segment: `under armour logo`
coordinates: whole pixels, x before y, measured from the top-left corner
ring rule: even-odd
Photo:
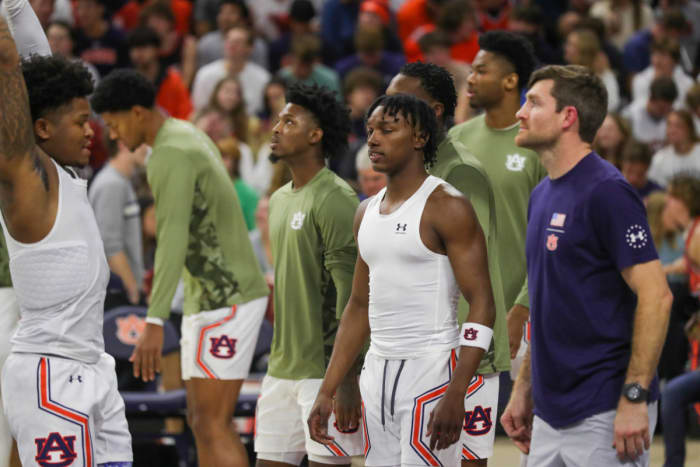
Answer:
[[[231,358],[235,355],[236,351],[235,347],[237,340],[230,338],[226,334],[219,337],[210,337],[211,345],[210,353],[217,358],[227,359]]]
[[[82,377],[79,375],[75,375],[77,376],[70,375],[69,378],[69,383],[71,383],[75,380],[80,383],[82,383]]]
[[[396,229],[396,233],[405,233],[407,228],[407,224],[405,222],[404,224],[398,223]]]
[[[41,467],[64,467],[72,465],[77,456],[74,447],[76,436],[63,436],[57,432],[51,432],[47,438],[36,438],[35,443],[37,447],[37,453],[35,459]]]
[[[476,340],[478,334],[478,330],[473,328],[468,328],[467,330],[466,328],[464,335],[464,339],[467,340],[471,341]]]
[[[627,244],[631,247],[635,249],[640,249],[646,246],[648,242],[648,235],[646,231],[643,226],[638,224],[634,224],[629,227],[626,232],[625,237]]]

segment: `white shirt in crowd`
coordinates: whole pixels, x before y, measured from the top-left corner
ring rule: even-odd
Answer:
[[[695,143],[690,152],[686,154],[678,154],[671,145],[664,147],[654,155],[648,174],[648,178],[662,186],[667,186],[670,180],[676,175],[680,173],[700,173],[700,143]]]
[[[654,70],[651,65],[643,71],[635,75],[632,82],[632,96],[633,100],[644,100],[649,97],[651,83],[654,79]],[[676,86],[678,92],[678,96],[674,103],[674,108],[682,108],[685,104],[685,97],[688,91],[695,83],[692,77],[688,76],[683,70],[681,66],[677,65],[674,69],[672,78]]]
[[[666,137],[666,118],[655,119],[646,111],[647,99],[641,99],[633,102],[624,109],[622,114],[630,123],[631,132],[635,139],[647,144],[654,150],[659,150],[664,144]]]
[[[269,72],[255,63],[247,62],[243,69],[238,75],[247,109],[248,115],[256,115],[263,109],[263,91],[271,76]],[[200,68],[194,79],[192,94],[192,102],[196,112],[207,106],[212,93],[220,80],[228,75],[225,58],[213,62]]]

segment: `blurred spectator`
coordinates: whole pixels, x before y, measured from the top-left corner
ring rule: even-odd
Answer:
[[[246,0],[251,13],[254,29],[268,41],[272,41],[278,38],[286,30],[288,22],[288,16],[293,0],[271,0],[260,1]],[[321,12],[327,0],[311,0],[316,12]],[[318,25],[314,23],[314,30],[318,29]]]
[[[113,20],[115,24],[127,32],[139,25],[140,19],[143,9],[148,7],[153,4],[161,2],[161,5],[169,7],[173,15],[175,24],[175,29],[180,36],[187,36],[190,32],[190,26],[193,6],[191,1],[186,0],[128,0],[114,16]]]
[[[632,36],[635,32],[650,27],[653,22],[653,12],[649,6],[642,0],[599,0],[593,4],[590,10],[590,16],[601,18],[605,23],[611,42],[621,51],[625,44]]]
[[[240,146],[238,140],[232,136],[216,143],[220,151],[225,166],[233,182],[239,199],[245,222],[249,232],[254,230],[256,226],[255,221],[255,214],[259,200],[259,196],[253,188],[240,178],[239,165],[241,158]]]
[[[109,162],[98,172],[89,188],[89,201],[93,208],[111,272],[119,277],[124,287],[126,303],[139,304],[144,271],[139,204],[130,181],[136,167],[145,165],[147,146],[142,146],[132,153],[123,144],[112,140],[107,144],[111,145],[109,152]]]
[[[686,96],[686,107],[688,111],[692,114],[695,128],[696,134],[700,135],[700,83],[696,83],[688,92]]]
[[[54,12],[54,0],[30,0],[29,2],[37,17],[44,30],[46,30],[50,23]]]
[[[685,70],[694,75],[699,71],[700,63],[697,58],[700,58],[700,29],[700,3],[696,0],[659,0],[657,8],[657,15],[661,16],[668,11],[679,10],[687,22],[687,26],[679,39],[681,46],[681,51],[682,57],[681,62]],[[695,70],[693,71],[692,63],[690,63],[694,58]]]
[[[665,10],[661,17],[656,19],[650,27],[639,31],[630,38],[624,45],[623,54],[625,66],[628,71],[632,73],[637,73],[642,71],[648,67],[651,63],[650,59],[652,43],[669,39],[674,39],[678,40],[688,32],[688,24],[681,11],[675,9]]]
[[[450,0],[441,7],[436,25],[429,24],[421,26],[414,31],[408,39],[404,41],[405,54],[408,62],[423,60],[420,49],[419,42],[422,36],[434,30],[442,31],[451,41],[450,54],[453,59],[470,64],[479,50],[478,44],[477,23],[476,13],[469,0]]]
[[[352,127],[351,138],[355,138],[363,141],[366,140],[365,119],[365,114],[372,102],[384,92],[385,86],[381,76],[376,71],[363,67],[359,67],[349,73],[345,79],[343,91],[347,105],[350,110],[350,116],[352,123]]]
[[[442,6],[447,0],[406,0],[397,12],[397,18],[398,32],[400,40],[404,42],[412,35],[415,30],[424,25],[432,25],[434,26]]]
[[[188,119],[193,109],[189,93],[178,71],[171,67],[165,67],[161,65],[158,56],[160,41],[158,34],[152,29],[147,27],[138,27],[131,32],[128,37],[129,49],[129,55],[133,66],[152,83],[157,91],[156,98],[156,104],[170,116],[181,119]]]
[[[369,159],[369,154],[368,147],[365,143],[357,152],[356,159],[356,165],[357,177],[359,188],[359,199],[363,200],[375,195],[385,187],[387,182],[386,175],[374,170]]]
[[[108,16],[107,6],[109,0],[77,0],[76,12],[80,26],[76,31],[75,52],[79,58],[94,65],[102,78],[106,76],[111,70],[128,66],[128,59],[126,39],[122,31],[114,26],[107,20]]]
[[[457,92],[457,104],[454,117],[454,124],[458,124],[467,120],[476,114],[476,110],[469,105],[467,82],[468,77],[471,72],[471,67],[465,63],[454,60],[450,54],[451,41],[443,32],[436,30],[422,36],[419,41],[419,46],[425,62],[434,64],[446,69],[452,76],[455,88]]]
[[[310,0],[294,0],[290,7],[288,20],[289,24],[288,31],[284,32],[279,38],[271,42],[268,49],[269,56],[268,60],[269,64],[269,70],[274,74],[282,67],[289,65],[291,59],[290,54],[293,37],[313,33],[312,20],[316,14],[313,4]]]
[[[96,68],[90,63],[84,61],[74,56],[73,52],[75,43],[75,34],[73,29],[69,24],[62,21],[53,21],[47,27],[46,34],[51,50],[54,55],[60,55],[66,58],[80,61],[88,70],[92,76],[96,86],[99,81],[100,76]]]
[[[622,158],[621,171],[624,177],[637,192],[641,198],[645,198],[654,191],[664,190],[661,186],[654,182],[648,179],[648,172],[652,158],[652,153],[649,147],[645,144],[634,140],[629,140],[623,149],[622,154]]]
[[[666,130],[668,144],[654,155],[649,174],[650,179],[663,186],[667,186],[673,177],[682,173],[695,173],[700,174],[700,144],[696,135],[691,114],[685,110],[675,110],[668,113]]]
[[[673,107],[673,103],[677,97],[677,89],[672,79],[667,77],[655,78],[651,84],[649,97],[645,100],[641,99],[633,102],[623,110],[622,114],[630,123],[632,135],[639,141],[649,144],[652,150],[658,150],[663,146],[666,136],[666,118]]]
[[[593,145],[593,150],[603,158],[617,167],[621,168],[622,151],[629,140],[631,132],[629,124],[617,113],[608,113],[597,133]]]
[[[545,19],[541,8],[537,5],[523,5],[515,7],[512,11],[509,23],[509,30],[520,34],[527,38],[532,45],[539,62],[545,64],[555,64],[562,63],[562,58],[550,44],[546,41],[543,28],[545,23]]]
[[[319,39],[314,35],[303,35],[295,38],[292,47],[292,60],[290,65],[280,70],[278,76],[286,80],[289,85],[298,82],[307,85],[317,84],[337,93],[339,100],[341,97],[341,92],[339,79],[337,74],[334,70],[319,63],[321,44]]]
[[[327,56],[324,57],[324,61],[331,65],[341,58],[353,53],[353,39],[356,27],[359,9],[360,0],[326,0],[323,6],[321,22],[321,28],[320,35],[326,47]]]
[[[629,94],[628,72],[625,67],[623,57],[621,52],[608,38],[605,24],[600,18],[585,16],[576,24],[576,29],[588,29],[595,33],[598,39],[601,49],[607,58],[610,68],[615,74],[619,84],[620,94],[626,96],[629,101]]]
[[[192,99],[195,110],[200,110],[207,104],[214,88],[219,81],[227,75],[231,74],[238,77],[243,86],[243,93],[247,107],[248,114],[255,115],[262,109],[262,92],[270,76],[268,71],[256,64],[249,61],[254,39],[252,31],[244,26],[235,26],[227,32],[224,50],[225,54],[224,58],[213,62],[199,69],[195,76],[192,93]]]
[[[213,140],[218,140],[230,137],[233,133],[233,129],[231,121],[221,112],[215,109],[207,108],[195,113],[193,117],[192,122],[196,127],[206,133],[209,138]]]
[[[509,21],[513,6],[511,0],[475,0],[476,6],[478,13],[479,27],[482,32],[493,30],[505,30],[509,29]]]
[[[160,45],[158,54],[162,67],[176,66],[180,69],[183,81],[189,90],[196,68],[196,41],[193,36],[179,34],[175,27],[175,16],[169,5],[157,1],[151,3],[141,11],[140,20],[140,25],[153,29],[158,35],[160,39]]]
[[[635,75],[632,82],[632,96],[633,100],[643,99],[648,96],[650,84],[655,78],[662,77],[668,77],[674,80],[678,94],[673,106],[679,109],[683,105],[687,91],[692,87],[694,83],[693,79],[686,75],[679,63],[680,55],[680,50],[678,42],[672,39],[662,39],[664,40],[654,42],[651,47],[651,65],[641,72]]]
[[[388,51],[403,54],[403,47],[399,38],[395,31],[395,21],[388,0],[361,0],[360,9],[357,22],[357,28],[375,28],[381,30],[384,38],[384,49]]]
[[[567,35],[564,51],[564,59],[569,64],[580,65],[586,67],[598,76],[605,86],[608,96],[608,112],[616,111],[620,104],[620,94],[617,79],[615,75],[610,68],[606,55],[602,51],[600,43],[596,34],[589,29],[577,28]]]
[[[257,136],[260,148],[257,154],[257,161],[255,167],[256,174],[253,186],[259,194],[264,195],[268,194],[269,189],[275,168],[269,158],[271,153],[269,145],[272,133],[272,129],[276,124],[278,120],[278,116],[286,104],[286,82],[282,79],[278,77],[274,77],[268,83],[263,93],[264,109],[260,114],[260,122],[259,133]],[[284,164],[277,164],[285,167]]]
[[[220,0],[216,22],[217,29],[208,33],[201,37],[197,45],[197,69],[224,57],[226,44],[227,34],[232,28],[239,26],[250,27],[250,17],[248,8],[244,0]],[[264,40],[256,37],[251,28],[251,50],[247,59],[263,68],[268,68],[267,46]]]
[[[405,62],[403,55],[385,50],[385,45],[383,36],[381,30],[374,27],[360,26],[356,29],[355,38],[355,45],[356,53],[343,59],[336,63],[335,68],[341,80],[344,80],[347,74],[357,67],[364,67],[372,69],[379,72],[386,87],[395,74],[396,75]]]

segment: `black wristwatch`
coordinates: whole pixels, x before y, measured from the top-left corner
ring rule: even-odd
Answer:
[[[629,402],[636,403],[647,402],[649,394],[649,391],[643,388],[640,384],[636,382],[632,382],[624,385],[622,390],[622,394]]]

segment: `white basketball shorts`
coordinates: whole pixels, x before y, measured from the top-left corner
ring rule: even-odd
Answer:
[[[107,462],[132,462],[131,440],[124,411],[124,403],[118,392],[114,359],[105,352],[96,364],[58,357],[32,354],[13,353],[8,357],[2,372],[2,397],[11,431],[17,443],[22,465],[70,465],[74,467],[90,467]]]
[[[183,317],[181,328],[181,363],[183,380],[194,378],[233,380],[244,379],[248,376],[259,332],[266,308],[268,296],[245,303],[212,311],[204,311],[194,315]]]

